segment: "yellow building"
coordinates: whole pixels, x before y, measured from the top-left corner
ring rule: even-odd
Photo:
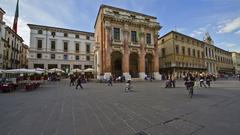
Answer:
[[[194,73],[206,72],[206,69],[204,55],[204,42],[201,41],[193,38],[189,36],[179,33],[175,31],[171,31],[165,35],[160,38],[159,37],[158,43],[160,58],[160,73],[163,74],[167,75],[168,74],[172,74],[176,76],[177,78],[181,78],[189,72]]]
[[[240,74],[240,53],[236,52],[232,52],[232,56],[233,64],[235,72],[235,74]]]
[[[24,43],[20,50],[21,54],[20,55],[20,67],[23,68],[27,68],[28,66],[28,57],[27,59],[28,55],[28,51],[29,47],[26,45]]]
[[[216,68],[218,72],[218,74],[227,74],[231,75],[234,74],[234,68],[232,58],[232,53],[230,52],[217,47],[215,47],[216,57],[217,62],[217,66]]]

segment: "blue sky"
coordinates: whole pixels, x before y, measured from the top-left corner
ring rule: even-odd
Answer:
[[[198,39],[202,40],[205,32],[209,32],[216,45],[221,48],[232,51],[240,51],[240,0],[20,0],[19,32],[19,33],[24,39],[27,45],[29,42],[29,28],[25,25],[29,23],[61,27],[85,31],[94,32],[94,25],[99,6],[102,4],[106,4],[154,16],[158,17],[158,21],[163,27],[160,31],[160,35],[163,35],[172,30],[176,30],[179,32],[189,35]],[[11,27],[12,25],[16,2],[18,0],[0,0],[0,7],[6,11],[6,14],[4,19]]]

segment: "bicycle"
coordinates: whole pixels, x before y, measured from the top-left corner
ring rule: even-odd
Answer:
[[[129,92],[133,91],[133,85],[132,87],[131,83],[126,83],[125,92]]]

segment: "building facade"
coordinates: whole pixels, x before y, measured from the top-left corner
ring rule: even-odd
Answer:
[[[29,52],[28,51],[29,47],[25,44],[24,43],[21,49],[21,53],[22,52],[20,56],[21,57],[20,62],[20,66],[23,68],[28,68],[28,56]]]
[[[3,51],[5,48],[4,44],[5,30],[4,31],[5,26],[5,22],[3,21],[3,17],[5,13],[5,12],[1,7],[0,10],[0,69],[4,68],[3,67],[3,58],[4,60],[3,55]]]
[[[1,8],[0,10],[0,16],[1,22],[0,32],[1,40],[0,46],[1,44],[0,51],[0,68],[5,69],[12,69],[21,68],[21,64],[20,63],[21,59],[25,59],[21,57],[23,44],[23,39],[19,35],[3,22],[3,16],[5,13]]]
[[[217,74],[218,73],[217,68],[217,63],[215,49],[216,51],[215,47],[216,48],[214,45],[214,43],[212,39],[208,33],[206,33],[204,39],[204,46],[205,44],[204,48],[205,54],[204,52],[205,56],[205,65],[207,68],[207,73],[213,74]]]
[[[189,72],[198,74],[206,71],[204,53],[204,42],[201,41],[193,38],[189,36],[179,33],[175,31],[171,31],[165,35],[160,38],[159,37],[158,43],[160,60],[160,73],[166,76],[170,74],[173,75],[178,78],[182,78],[184,76]]]
[[[232,53],[230,52],[217,47],[215,47],[216,57],[217,65],[216,69],[217,69],[218,74],[227,74],[231,75],[234,74],[234,68],[232,58]]]
[[[235,72],[235,74],[240,74],[240,53],[234,52],[232,52],[232,56],[233,64]]]
[[[105,5],[101,5],[96,19],[95,26],[95,42],[96,42],[94,51],[95,53],[95,62],[97,69],[98,77],[102,75],[108,77],[111,75],[118,76],[122,75],[126,77],[140,78],[144,79],[146,75],[150,75],[155,77],[156,79],[160,79],[159,70],[159,60],[157,44],[158,33],[161,27],[159,23],[157,22],[157,18],[152,16],[146,15],[139,13]]]
[[[62,69],[67,73],[69,73],[71,69],[80,68],[78,69],[94,68],[94,57],[93,53],[94,39],[94,33],[80,31],[54,27],[31,24],[28,24],[30,31],[30,44],[28,64],[28,68],[40,68],[47,69],[58,68]]]

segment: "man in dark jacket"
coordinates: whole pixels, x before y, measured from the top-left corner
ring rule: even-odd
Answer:
[[[82,78],[80,77],[78,77],[77,82],[76,88],[77,90],[79,85],[80,86],[82,90],[83,88],[81,84]]]
[[[206,79],[206,83],[208,86],[209,88],[210,86],[211,79],[210,75],[207,75]]]

